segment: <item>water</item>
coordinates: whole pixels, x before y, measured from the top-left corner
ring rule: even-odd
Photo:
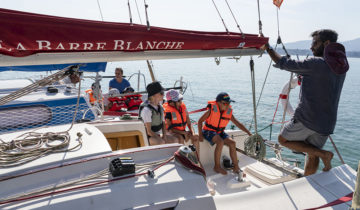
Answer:
[[[174,82],[182,76],[184,81],[188,83],[188,87],[184,96],[184,101],[190,111],[205,107],[208,100],[214,100],[218,93],[224,91],[229,93],[231,98],[237,102],[232,104],[235,117],[247,127],[249,126],[252,120],[253,112],[250,69],[249,64],[249,57],[243,57],[238,61],[231,59],[221,58],[220,65],[216,65],[214,58],[170,60],[153,61],[155,76],[157,80],[161,81],[164,87],[170,87],[174,86]],[[356,170],[360,156],[358,142],[360,139],[360,130],[357,122],[360,118],[360,105],[359,101],[360,91],[360,72],[356,70],[360,68],[360,59],[356,58],[349,58],[350,68],[345,81],[338,111],[338,119],[335,131],[332,137],[340,152],[345,162]],[[270,124],[273,118],[279,94],[283,86],[289,79],[291,73],[277,69],[271,67],[269,73],[267,80],[257,111],[258,130],[265,128]],[[113,76],[115,67],[122,67],[124,70],[124,75],[129,76],[140,71],[145,74],[147,84],[151,81],[145,61],[133,61],[131,62],[112,62],[108,64],[107,71],[101,75],[109,75]],[[258,100],[260,93],[268,68],[270,60],[266,54],[262,58],[254,57],[255,65],[256,91],[256,100]],[[270,129],[268,128],[260,132],[263,137],[269,139],[276,140],[280,129],[280,125],[275,123],[270,137]],[[34,73],[26,73],[6,72],[0,74],[0,79],[15,78],[21,78],[34,76]],[[341,164],[330,141],[325,144],[325,149],[334,152],[335,155],[332,164],[336,166]],[[295,107],[298,101],[298,97],[299,87],[291,92],[290,97],[291,104]],[[305,158],[301,155],[296,155],[285,149],[283,152],[283,157],[292,158],[297,158],[303,162]],[[282,121],[283,108],[280,104],[278,110],[275,116],[275,122]],[[103,92],[108,92],[108,79],[103,79],[101,84]],[[82,90],[90,87],[93,81],[87,78],[83,84]],[[137,88],[137,77],[133,77],[130,82],[136,90]],[[197,113],[190,116],[193,120],[198,120],[202,113]],[[144,90],[144,82],[141,80],[140,90]],[[273,152],[268,149],[268,155],[272,156]],[[93,75],[89,73],[85,75]]]

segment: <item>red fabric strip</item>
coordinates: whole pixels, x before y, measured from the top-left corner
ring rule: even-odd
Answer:
[[[349,193],[349,194],[342,197],[336,200],[324,205],[318,207],[306,209],[304,210],[313,210],[329,207],[344,203],[352,200],[353,194],[353,192]]]

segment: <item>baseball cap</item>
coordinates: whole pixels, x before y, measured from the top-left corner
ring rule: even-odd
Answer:
[[[216,98],[216,101],[225,101],[230,103],[231,102],[236,102],[233,100],[231,100],[229,94],[226,93],[226,92],[222,92],[218,94]]]
[[[183,95],[178,92],[177,90],[172,89],[170,90],[166,93],[166,100],[168,101],[172,101],[176,102],[183,99]]]

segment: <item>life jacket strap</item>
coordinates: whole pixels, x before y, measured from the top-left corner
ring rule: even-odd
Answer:
[[[225,129],[225,127],[216,127],[209,124],[205,122],[205,126],[209,128],[214,130],[219,133],[223,132]]]

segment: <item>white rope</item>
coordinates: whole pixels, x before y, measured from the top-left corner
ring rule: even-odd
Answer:
[[[44,133],[34,132],[27,132],[17,137],[9,142],[5,142],[0,139],[0,168],[12,167],[24,164],[32,161],[49,154],[54,153],[70,151],[74,150],[82,145],[81,133],[77,133],[79,143],[72,148],[64,149],[69,146],[71,138],[69,132],[72,128],[75,122],[76,117],[79,106],[80,97],[81,91],[81,78],[79,84],[77,102],[73,117],[72,122],[70,126],[66,131],[58,132],[48,132]],[[58,144],[53,143],[58,141],[62,142]]]
[[[257,123],[256,106],[256,98],[255,94],[256,96],[255,87],[255,79],[254,66],[254,62],[252,56],[250,58],[250,68],[252,87],[252,92],[253,104],[254,118],[253,116],[254,122],[255,134],[258,134],[257,127]]]

